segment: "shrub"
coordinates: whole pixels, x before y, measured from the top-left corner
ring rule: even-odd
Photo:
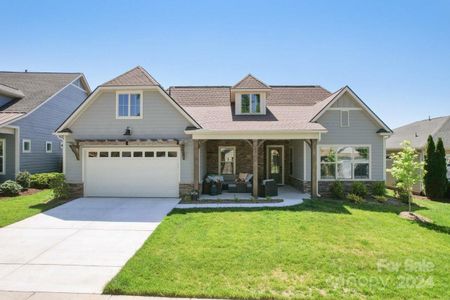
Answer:
[[[352,193],[351,193],[347,195],[347,200],[351,201],[351,202],[359,204],[360,203],[364,202],[364,201],[363,197],[360,196],[356,194]]]
[[[387,200],[387,198],[383,195],[375,195],[374,198],[377,202],[381,203],[385,203]]]
[[[408,203],[409,201],[409,194],[408,192],[401,189],[397,189],[395,193],[396,198],[402,202],[404,203]]]
[[[446,196],[447,199],[450,199],[450,181],[447,185],[447,189]]]
[[[330,186],[330,192],[334,198],[340,199],[344,199],[345,198],[344,187],[342,182],[338,181],[334,181]]]
[[[351,193],[359,196],[360,197],[364,198],[366,197],[368,193],[366,185],[364,183],[357,181],[356,181],[352,183],[351,189]]]
[[[42,189],[49,188],[50,188],[50,181],[62,173],[53,172],[51,173],[40,173],[31,175],[31,182],[30,184],[32,188]]]
[[[431,198],[439,198],[443,197],[446,193],[447,187],[447,171],[446,154],[442,138],[439,138],[435,146],[432,136],[430,135],[428,138],[427,150],[427,154],[425,158],[425,174],[424,178],[425,188],[426,195]]]
[[[63,174],[59,173],[55,174],[57,175],[52,176],[49,183],[49,187],[54,190],[53,191],[55,200],[56,199],[66,199],[70,196],[68,184],[65,182],[65,178]]]
[[[371,185],[371,191],[372,195],[377,196],[384,196],[386,193],[386,187],[384,182],[376,182]]]
[[[23,171],[25,172],[19,172],[16,177],[16,182],[21,185],[23,189],[27,189],[30,187],[31,179],[31,174],[27,171]]]
[[[7,196],[15,196],[19,195],[20,191],[22,190],[22,186],[14,181],[10,180],[8,180],[6,181],[0,185],[0,189],[3,194]]]

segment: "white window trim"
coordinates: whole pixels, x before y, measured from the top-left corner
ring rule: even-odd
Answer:
[[[141,91],[117,91],[116,94],[116,119],[143,119],[143,92]],[[139,94],[140,96],[140,116],[130,116],[131,104],[130,106],[131,98],[131,94]],[[121,95],[122,94],[127,94],[129,95],[128,100],[128,116],[119,116],[119,95]]]
[[[236,175],[236,158],[237,160],[236,146],[219,146],[218,149],[218,174],[222,176],[221,171],[221,150],[224,149],[233,149],[234,153],[233,168],[233,174],[223,174],[226,175]]]
[[[290,146],[289,149],[289,175],[292,177],[294,174],[294,147]],[[292,170],[291,168],[292,165]]]
[[[46,141],[45,147],[46,153],[52,153],[53,151],[52,152],[53,148],[53,142],[49,141]],[[48,150],[48,145],[50,145],[50,150]]]
[[[22,139],[22,153],[31,153],[32,145],[31,140],[29,139]],[[25,143],[28,142],[30,146],[29,145],[29,150],[25,150]]]
[[[317,164],[318,162],[317,171],[318,169],[317,176],[319,181],[338,181],[336,180],[343,181],[372,181],[372,145],[368,144],[320,144],[316,146],[318,147],[317,151]],[[331,179],[322,179],[321,176],[321,170],[320,165],[321,167],[320,154],[320,148],[322,148],[323,147],[333,147],[337,148],[346,147],[368,147],[369,149],[369,159],[368,157],[369,165],[369,178],[361,179],[357,179],[353,178],[349,179],[337,179],[339,178]],[[352,171],[352,177],[354,176],[353,169]],[[336,170],[336,176],[337,174],[337,168]],[[334,163],[337,165],[337,162]]]
[[[240,94],[241,101],[240,102],[240,108],[239,108],[241,116],[242,115],[259,115],[264,114],[263,109],[263,101],[262,94],[260,93],[244,93]],[[259,95],[260,105],[260,112],[252,112],[252,102],[251,97],[253,95]],[[250,96],[249,103],[249,112],[247,113],[242,112],[242,96],[244,95],[248,95]]]
[[[350,110],[344,109],[346,110],[340,110],[340,127],[345,128],[351,127],[350,126]],[[344,119],[343,114],[345,111],[347,114],[347,125],[344,125],[343,122]]]
[[[0,143],[2,143],[2,147],[3,151],[2,155],[0,155],[0,156],[3,160],[3,170],[1,170],[0,175],[5,175],[6,173],[6,139],[0,139]]]

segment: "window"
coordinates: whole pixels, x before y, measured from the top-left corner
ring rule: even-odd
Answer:
[[[331,180],[337,179],[348,180],[370,179],[370,146],[320,146],[320,179]]]
[[[260,94],[242,94],[241,97],[241,113],[246,114],[256,114],[261,112],[261,103]]]
[[[146,151],[145,153],[145,157],[154,157],[154,152],[152,151]]]
[[[46,153],[52,153],[52,142],[50,141],[46,141]]]
[[[143,157],[143,152],[141,151],[137,151],[133,152],[133,157]]]
[[[129,151],[123,151],[121,156],[124,157],[128,157],[126,158],[131,157],[131,152]]]
[[[99,153],[99,157],[104,158],[110,157],[109,156],[109,152],[105,151],[103,151]]]
[[[168,157],[177,157],[177,152],[175,151],[169,151],[168,153]]]
[[[5,174],[5,139],[0,139],[0,174]]]
[[[90,151],[89,153],[88,151],[88,157],[90,158],[94,158],[98,156],[98,152],[94,151]]]
[[[30,153],[31,151],[31,140],[29,139],[23,139],[22,144],[22,152],[25,153]]]
[[[219,149],[219,174],[223,175],[234,174],[235,174],[235,170],[236,166],[235,164],[236,148],[232,146],[220,146]]]
[[[118,151],[111,151],[111,157],[120,157],[120,152]]]
[[[340,127],[348,127],[350,126],[349,121],[349,111],[347,110],[341,110],[340,113]]]
[[[117,93],[117,108],[116,117],[120,119],[138,119],[142,118],[142,93],[135,92],[125,93],[119,92],[121,93]]]
[[[292,175],[293,175],[293,148],[291,148],[293,147],[289,148],[289,174]]]
[[[156,157],[166,157],[166,152],[164,151],[157,151],[156,153]]]

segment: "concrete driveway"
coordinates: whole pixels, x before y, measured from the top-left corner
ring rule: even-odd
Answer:
[[[36,291],[82,293],[101,293],[105,284],[117,274],[121,268],[135,253],[167,214],[178,203],[179,199],[169,198],[82,198],[0,229],[0,291]]]

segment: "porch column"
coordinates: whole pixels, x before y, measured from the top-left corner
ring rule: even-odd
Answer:
[[[252,141],[253,157],[253,195],[254,197],[258,197],[258,147],[258,141],[257,139],[253,139]]]
[[[318,175],[317,169],[318,165],[317,158],[317,141],[316,139],[312,139],[310,140],[311,150],[311,197],[317,197],[319,196],[318,191],[318,180],[317,173]]]
[[[199,140],[193,140],[194,152],[194,190],[199,191]]]

